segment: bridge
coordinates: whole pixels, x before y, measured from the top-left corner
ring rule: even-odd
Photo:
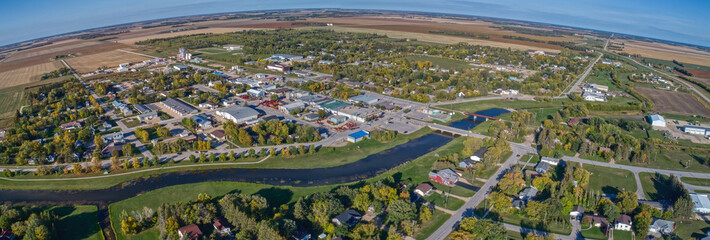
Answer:
[[[464,112],[464,114],[472,116],[479,118],[482,118],[492,120],[501,120],[498,118],[489,116],[481,115],[480,114]]]

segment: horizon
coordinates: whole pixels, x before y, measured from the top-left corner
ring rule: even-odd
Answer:
[[[414,6],[399,5],[400,9],[392,8],[398,2],[377,3],[367,0],[363,1],[356,7],[346,7],[353,3],[342,3],[336,4],[314,0],[295,6],[273,9],[265,9],[258,3],[241,4],[243,9],[230,9],[226,11],[212,11],[222,4],[234,4],[230,1],[212,0],[200,3],[192,3],[186,0],[172,1],[168,4],[156,4],[157,0],[146,4],[144,9],[128,9],[119,7],[109,10],[111,17],[104,16],[105,10],[92,14],[79,15],[66,20],[61,9],[48,12],[46,17],[33,18],[29,21],[17,21],[14,15],[24,14],[23,5],[32,2],[45,2],[41,0],[32,0],[25,2],[13,2],[8,9],[16,7],[21,9],[11,13],[0,14],[0,33],[16,31],[21,34],[0,34],[0,46],[5,46],[54,36],[106,27],[167,19],[196,16],[246,12],[289,10],[326,9],[411,12],[433,14],[446,14],[511,20],[546,24],[613,33],[703,47],[710,47],[710,33],[702,30],[701,26],[706,26],[710,21],[702,22],[699,17],[695,19],[679,18],[671,14],[664,16],[653,16],[641,11],[629,15],[639,18],[660,17],[667,24],[661,27],[654,26],[659,24],[640,25],[631,20],[617,17],[618,21],[614,22],[582,16],[575,16],[573,11],[568,14],[553,14],[549,12],[561,9],[574,9],[576,6],[564,6],[558,9],[532,9],[528,6],[522,6],[502,8],[503,4],[484,3],[473,0],[451,0],[440,3],[439,7],[427,8],[425,3]],[[668,29],[671,26],[684,26],[688,26],[689,30],[698,29],[695,33],[683,33]],[[99,10],[104,2],[93,2],[93,6],[83,6],[85,12]],[[452,5],[464,6],[455,10],[442,10]],[[595,5],[590,11],[608,10]],[[704,4],[710,6],[710,2],[696,1],[699,5]],[[683,9],[675,9],[675,13],[685,13]],[[466,11],[466,7],[474,7],[475,11]],[[607,14],[613,17],[618,12]],[[569,18],[578,21],[563,21]],[[508,2],[515,2],[519,0],[504,0]],[[476,14],[482,11],[490,14]],[[556,15],[543,18],[538,16]],[[604,0],[600,5],[610,0]],[[151,4],[157,8],[150,8]],[[637,27],[644,27],[646,31]],[[61,12],[59,17],[56,11]],[[705,9],[701,7],[694,10]],[[53,21],[50,19],[62,19]]]

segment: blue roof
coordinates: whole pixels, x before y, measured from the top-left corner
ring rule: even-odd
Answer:
[[[362,130],[359,131],[354,133],[353,133],[347,136],[354,138],[354,139],[358,139],[369,135],[369,132]]]

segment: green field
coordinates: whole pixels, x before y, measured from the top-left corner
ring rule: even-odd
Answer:
[[[605,235],[603,233],[600,228],[596,227],[590,227],[592,228],[582,230],[580,231],[582,235],[584,238],[595,239],[607,239],[609,238]]]
[[[453,197],[448,197],[448,199],[440,194],[436,193],[432,193],[431,195],[424,198],[426,201],[432,203],[437,206],[445,208],[451,210],[458,210],[464,203],[465,202],[461,200]]]
[[[421,228],[419,232],[415,233],[415,239],[422,240],[420,239],[425,239],[440,227],[450,216],[449,214],[439,211],[434,211],[432,217],[429,221],[422,224]]]
[[[419,61],[423,62],[427,61],[431,62],[433,67],[438,67],[442,69],[457,70],[462,71],[471,68],[471,65],[467,62],[456,60],[437,57],[415,55],[417,56],[408,56],[404,58],[411,61]]]
[[[511,108],[515,109],[528,108],[558,108],[562,106],[562,103],[568,102],[572,101],[567,98],[561,99],[554,99],[553,101],[549,102],[528,101],[524,100],[484,100],[480,101],[459,103],[443,105],[438,106],[439,108],[446,109],[461,111],[466,112],[474,112],[487,109],[494,108]]]
[[[680,239],[699,239],[706,236],[706,232],[710,230],[710,222],[706,221],[697,220],[693,221],[676,222],[676,228],[675,232]]]
[[[628,191],[635,192],[637,188],[634,176],[632,172],[626,170],[590,165],[584,165],[584,169],[588,170],[591,173],[589,185],[589,189],[606,193],[615,194],[621,191]]]
[[[630,240],[634,239],[631,231],[624,231],[617,230],[613,231],[613,239],[616,240]]]
[[[222,48],[205,48],[201,49],[198,49],[195,51],[202,52],[209,54],[223,53],[227,52],[227,50]]]
[[[652,201],[663,200],[669,200],[669,197],[667,197],[671,190],[669,188],[668,181],[670,181],[670,177],[666,175],[660,175],[660,181],[655,179],[655,173],[649,173],[643,172],[638,174],[641,181],[642,186],[647,199]]]
[[[70,205],[66,206],[57,206],[50,209],[57,216],[58,221],[55,227],[58,239],[75,240],[103,240],[104,238],[97,220],[98,220],[98,210],[96,206],[88,205],[77,205],[75,206]]]
[[[681,179],[682,182],[693,185],[702,186],[710,186],[710,179],[699,178],[683,177]]]

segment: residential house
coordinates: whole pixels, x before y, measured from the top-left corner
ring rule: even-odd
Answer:
[[[577,126],[575,125],[579,124],[580,120],[579,118],[570,118],[567,123],[567,125],[571,126],[572,127]]]
[[[664,234],[664,235],[672,233],[675,229],[675,225],[676,226],[674,221],[666,220],[664,219],[654,218],[649,228],[649,232],[656,233]]]
[[[298,228],[292,236],[292,239],[297,240],[311,240],[311,236],[312,236],[308,231],[302,228]]]
[[[227,223],[227,222],[220,218],[216,218],[218,219],[214,219],[213,224],[214,229],[220,234],[222,235],[226,235],[231,234],[231,229]]]
[[[349,209],[341,213],[331,220],[337,226],[345,225],[351,227],[355,225],[361,220],[362,216],[357,210],[351,209]]]
[[[608,222],[606,218],[602,216],[599,216],[595,214],[596,215],[586,215],[585,218],[588,218],[590,223],[595,227],[599,227],[601,230],[605,235],[608,234],[609,226]]]
[[[99,129],[99,131],[106,131],[112,128],[113,126],[108,121],[104,121],[102,124],[102,125]]]
[[[67,131],[79,128],[81,127],[81,123],[80,123],[77,121],[72,121],[70,122],[64,123],[60,125],[60,128],[65,131]]]
[[[11,229],[5,229],[7,230],[0,231],[0,240],[14,240],[16,239],[16,235],[14,235]]]
[[[541,162],[545,162],[552,166],[557,166],[559,164],[560,160],[561,159],[556,158],[546,157],[541,157]]]
[[[710,199],[708,199],[708,195],[706,194],[691,193],[690,196],[692,201],[694,205],[694,209],[697,213],[704,214],[710,213]]]
[[[418,195],[423,197],[431,194],[431,192],[434,188],[431,184],[427,183],[421,183],[415,188],[414,193],[416,193]]]
[[[479,149],[471,156],[470,157],[471,160],[478,162],[482,160],[485,154],[488,150],[488,148],[486,147],[482,147]]]
[[[436,182],[449,186],[454,186],[458,181],[458,174],[457,174],[452,170],[448,168],[447,169],[443,169],[438,171],[433,171],[429,173],[429,179],[435,182]]]
[[[180,239],[189,239],[191,240],[200,239],[203,235],[201,231],[197,225],[193,224],[178,228],[178,233],[180,237]]]
[[[518,197],[519,199],[527,202],[527,201],[531,200],[537,195],[538,189],[534,187],[529,187],[524,189],[520,192]]]
[[[614,230],[631,231],[632,229],[632,221],[631,217],[625,214],[622,214],[622,215],[614,220]]]
[[[548,172],[550,168],[550,164],[547,162],[540,161],[535,167],[535,171],[539,172],[540,173],[547,173],[547,170]]]
[[[468,169],[474,166],[476,162],[470,159],[463,159],[463,160],[459,162],[459,167]]]
[[[218,140],[222,140],[221,141],[225,140],[225,131],[220,129],[216,130],[215,130],[210,133],[210,136]]]
[[[102,136],[102,138],[104,143],[108,143],[112,142],[119,143],[123,143],[124,141],[124,136],[123,132],[118,131],[120,132],[110,133]]]
[[[585,210],[584,207],[578,205],[574,205],[572,211],[570,211],[569,215],[574,218],[577,218],[583,215]]]
[[[521,209],[524,205],[525,207],[525,202],[523,200],[519,199],[513,199],[512,201],[511,208]]]

